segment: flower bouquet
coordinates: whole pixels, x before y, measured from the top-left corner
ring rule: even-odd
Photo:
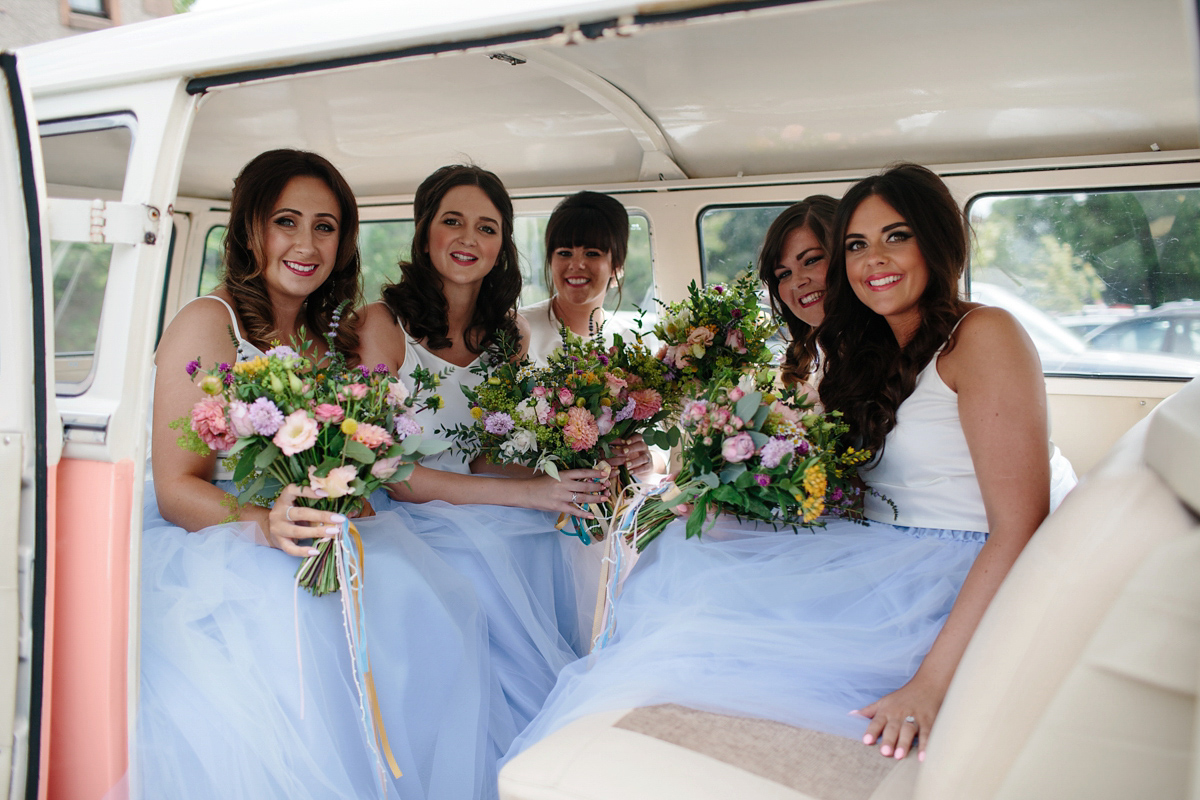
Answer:
[[[693,282],[688,286],[688,299],[664,306],[664,312],[653,332],[663,343],[657,355],[668,369],[668,379],[684,382],[683,394],[698,395],[720,375],[758,370],[771,364],[773,357],[766,343],[776,329],[769,315],[759,305],[759,281],[752,271],[743,271],[729,286],[718,284],[701,289]]]
[[[870,452],[842,445],[841,440],[848,428],[837,413],[815,414],[806,398],[789,389],[778,396],[756,389],[763,379],[746,372],[734,386],[729,380],[720,381],[702,396],[685,402],[678,423],[683,432],[682,469],[671,486],[647,499],[638,512],[638,523],[628,537],[639,552],[677,517],[673,509],[682,504],[693,505],[686,524],[686,537],[700,536],[710,512],[728,512],[740,517],[795,527],[822,526],[821,514],[861,519],[858,502],[861,491],[854,483],[858,467],[870,459]]]
[[[186,428],[179,444],[194,452],[221,451],[240,490],[235,502],[270,505],[286,485],[310,486],[322,496],[318,499],[298,498],[297,503],[339,513],[352,512],[381,484],[407,479],[419,457],[444,450],[449,443],[425,436],[414,414],[423,407],[437,407],[441,400],[434,394],[421,404],[417,398],[438,384],[438,377],[419,367],[412,375],[415,391],[411,393],[382,366],[349,368],[330,343],[328,354],[314,361],[287,346],[275,346],[263,356],[233,364],[223,363],[204,373],[196,360],[186,366],[207,396],[195,404],[189,417],[175,422],[175,427]],[[340,589],[331,540],[322,537],[315,546],[320,553],[303,560],[298,571],[299,584],[318,597]]]
[[[584,339],[564,329],[564,347],[550,356],[548,367],[538,368],[516,361],[512,342],[500,342],[476,368],[485,378],[474,390],[464,387],[475,422],[444,431],[469,452],[483,455],[492,463],[524,465],[556,477],[560,469],[594,468],[609,474],[613,442],[644,431],[665,417],[664,394],[669,391],[665,368],[639,344],[627,344],[618,337],[612,348],[605,348],[600,338]],[[598,519],[560,518],[560,530],[570,523],[585,545],[605,537],[611,509],[606,504],[588,508]],[[621,468],[614,476],[618,491],[631,481]]]

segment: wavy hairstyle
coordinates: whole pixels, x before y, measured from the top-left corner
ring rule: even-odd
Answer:
[[[319,337],[328,334],[334,311],[345,302],[347,311],[334,342],[339,351],[354,359],[358,344],[356,319],[353,309],[361,305],[360,262],[357,239],[359,221],[357,205],[352,190],[340,172],[325,158],[314,153],[290,149],[278,149],[262,153],[247,163],[236,179],[232,190],[229,225],[225,236],[223,285],[234,299],[239,317],[248,340],[263,350],[282,336],[266,286],[265,230],[275,204],[289,182],[294,178],[309,176],[320,179],[337,198],[340,214],[338,248],[334,268],[325,282],[306,299],[301,319],[309,335]]]
[[[623,270],[628,251],[629,229],[628,213],[623,204],[611,196],[591,191],[582,191],[564,199],[556,206],[549,219],[545,233],[545,254],[544,279],[553,296],[553,277],[551,271],[552,253],[559,248],[592,247],[610,254],[614,275],[616,279],[619,304],[623,287]]]
[[[459,186],[476,186],[484,192],[501,215],[501,247],[495,265],[485,277],[471,318],[464,333],[465,344],[472,353],[480,353],[503,331],[515,342],[519,340],[515,311],[522,284],[517,248],[513,236],[513,205],[502,182],[494,173],[473,165],[448,165],[437,170],[420,184],[414,198],[415,231],[409,261],[400,261],[401,280],[384,287],[382,301],[401,322],[410,336],[427,342],[430,349],[442,349],[450,346],[447,302],[443,290],[443,281],[428,253],[430,230],[443,199],[450,190]]]
[[[947,351],[953,347],[951,332],[964,311],[958,288],[968,254],[969,229],[964,214],[944,183],[931,171],[916,164],[900,163],[853,186],[839,204],[833,226],[824,320],[816,335],[827,362],[819,391],[827,408],[841,410],[859,444],[880,455],[887,435],[895,426],[898,406],[914,391],[917,376],[944,344]],[[902,348],[887,322],[861,302],[847,280],[845,240],[850,219],[861,203],[872,195],[885,200],[910,226],[929,273],[927,286],[918,301],[921,323],[911,340]]]
[[[776,271],[783,259],[785,240],[796,229],[808,228],[824,246],[827,256],[830,252],[829,234],[838,201],[826,195],[812,195],[786,209],[773,221],[766,234],[758,259],[759,278],[767,287],[772,311],[786,323],[790,340],[781,368],[781,376],[785,383],[794,383],[809,379],[817,358],[815,329],[792,313],[779,294],[779,282]]]

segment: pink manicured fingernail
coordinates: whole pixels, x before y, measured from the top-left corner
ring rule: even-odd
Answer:
[[[867,717],[859,710],[852,710],[848,712],[848,715],[860,718],[867,719]]]
[[[341,527],[332,526],[325,529],[326,533],[333,535],[341,534]]]
[[[925,753],[926,752],[922,751],[918,753],[918,761],[922,763],[925,759]]]
[[[321,489],[315,489],[315,495],[319,498],[324,498],[328,496],[328,494],[325,490]]]
[[[869,745],[873,744],[874,740],[870,734],[864,735],[862,740],[864,744]]]
[[[898,760],[903,759],[905,752],[902,748],[897,748],[894,754],[894,758]]]
[[[880,751],[883,756],[891,756],[893,752],[892,746],[886,744],[881,746]]]
[[[318,549],[314,548],[310,548],[308,552],[309,557],[310,556],[316,556],[320,555],[320,551]]]
[[[341,523],[346,521],[346,517],[344,515],[335,513],[331,517],[332,521],[337,523]]]

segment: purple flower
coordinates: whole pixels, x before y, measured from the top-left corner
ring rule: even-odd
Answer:
[[[226,386],[230,386],[234,384],[234,375],[231,373],[227,373],[224,377],[224,382]]]
[[[833,503],[840,503],[844,498],[844,494],[841,488],[835,488],[830,497],[830,501]]]
[[[194,360],[187,363],[186,369],[188,376],[191,377],[200,369],[200,362]]]
[[[386,365],[381,363],[377,364],[373,371],[376,374],[389,374],[390,371]]]
[[[364,378],[370,376],[370,371],[365,365],[361,365],[359,369]]]
[[[763,467],[770,469],[777,467],[794,451],[795,447],[788,439],[776,438],[767,442],[763,447],[760,453],[760,461]]]
[[[601,364],[607,366],[610,362],[609,358],[603,354],[597,353],[597,358]]]
[[[714,292],[717,294],[724,294],[724,287],[718,284],[713,287]]]
[[[254,401],[249,408],[249,420],[255,431],[259,434],[265,436],[273,436],[284,423],[284,416],[275,404],[268,398],[262,397]]]
[[[231,367],[230,364],[222,362],[219,366],[219,371],[226,373],[231,371]]]
[[[766,475],[762,474],[756,474],[755,479],[759,486],[764,488],[770,485],[771,481],[770,477]]]
[[[796,446],[796,451],[802,456],[806,456],[810,450],[810,446],[808,442],[804,440],[800,440]]]
[[[739,308],[735,308],[731,310],[731,314],[734,319],[741,319],[743,311]]]
[[[402,441],[409,436],[422,433],[422,428],[413,415],[408,413],[396,416],[394,426],[398,439]]]
[[[292,348],[286,345],[278,345],[263,353],[267,357],[290,358],[295,358],[300,355]]]
[[[504,412],[497,412],[487,416],[484,421],[484,428],[487,433],[498,435],[504,435],[510,432],[515,426],[513,421],[510,415]]]
[[[613,422],[620,422],[632,417],[637,405],[634,399],[630,398],[628,402],[617,414]]]

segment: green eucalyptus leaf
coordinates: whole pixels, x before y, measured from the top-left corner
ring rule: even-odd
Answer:
[[[263,470],[270,466],[280,454],[280,448],[271,442],[257,456],[254,461],[254,466],[256,469]]]

